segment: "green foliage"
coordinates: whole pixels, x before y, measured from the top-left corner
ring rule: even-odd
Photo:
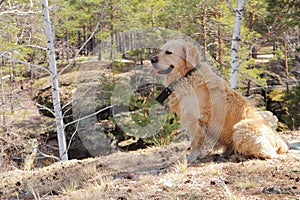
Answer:
[[[149,85],[149,87],[144,88],[138,92],[131,96],[129,106],[131,119],[139,126],[144,127],[148,125],[152,121],[149,115],[151,107],[158,103],[155,98],[159,93],[160,91],[156,89],[156,87],[152,90],[154,85]],[[176,134],[170,134],[175,130],[179,129],[179,123],[174,114],[169,113],[162,117],[165,121],[164,125],[160,131],[153,136],[145,139],[146,143],[154,144],[158,146],[169,144],[172,140]]]
[[[293,87],[292,88],[288,93],[287,90],[284,96],[283,95],[283,100],[285,107],[286,111],[286,115],[284,117],[285,123],[292,129],[298,129],[300,126],[300,80],[297,85]]]
[[[150,57],[151,55],[150,51],[148,49],[144,48],[140,49],[138,49],[132,50],[126,53],[126,57],[127,57],[132,60],[138,61],[142,59],[146,59]]]
[[[166,145],[173,141],[173,140],[176,136],[176,133],[179,128],[180,128],[180,124],[179,122],[173,113],[168,113],[170,114],[166,114],[166,120],[164,125],[160,131],[152,137],[151,137],[145,140],[147,141],[145,142],[152,143],[157,146],[161,146]]]
[[[281,60],[284,56],[284,52],[280,49],[278,48],[277,50],[276,48],[275,55],[272,60]]]
[[[241,88],[245,87],[245,83],[249,80],[251,80],[252,84],[257,85],[261,87],[265,87],[267,85],[266,80],[266,78],[261,76],[264,72],[264,68],[262,67],[255,67],[255,63],[254,59],[250,59],[250,60],[245,62],[241,65],[239,69],[240,79],[241,80],[239,84],[240,84],[239,87]]]
[[[104,103],[103,101],[102,104],[103,106],[103,103],[107,105],[110,104],[110,100],[112,96],[113,90],[115,87],[115,86],[117,79],[111,79],[111,78],[106,76],[102,76],[101,81],[104,93],[105,94],[101,94],[101,96],[104,95],[105,97]]]
[[[133,63],[128,63],[116,61],[115,61],[111,63],[110,66],[111,69],[113,74],[117,74],[123,72],[127,72],[131,69],[133,69],[132,65],[131,64]]]
[[[129,108],[131,111],[130,115],[133,121],[140,126],[143,127],[149,124],[151,121],[150,116],[149,118],[150,109],[153,105],[157,103],[154,97],[160,92],[153,86],[155,85],[150,85],[147,87],[141,88],[138,93],[137,91],[131,96],[129,104]]]

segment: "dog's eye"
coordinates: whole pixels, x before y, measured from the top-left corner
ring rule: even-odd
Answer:
[[[166,54],[172,54],[172,52],[168,51],[166,51]]]

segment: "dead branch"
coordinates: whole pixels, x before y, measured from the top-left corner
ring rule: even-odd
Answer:
[[[2,12],[1,11],[0,16],[2,15],[9,14],[16,14],[20,16],[22,16],[30,14],[35,14],[38,12],[31,11],[25,12],[18,10],[9,10],[7,11]],[[0,5],[0,7],[2,3],[0,2],[1,3]]]
[[[47,158],[52,158],[58,161],[62,160],[61,159],[55,156],[46,154],[47,153],[43,153],[39,148],[37,148],[38,152],[43,156]]]
[[[250,56],[252,51],[255,46],[255,42],[250,48],[247,55],[238,63],[238,67],[244,62],[249,59]]]
[[[225,0],[229,7],[231,11],[235,14],[236,11],[232,5],[229,1],[230,0]]]
[[[116,105],[111,105],[109,106],[108,106],[96,112],[91,114],[78,119],[66,124],[64,127],[65,128],[70,125],[82,120],[93,116],[98,114],[99,113],[103,112],[103,111],[113,107]]]
[[[49,69],[46,68],[38,65],[33,64],[23,61],[20,60],[10,56],[7,56],[6,53],[3,53],[0,55],[6,58],[15,62],[19,63],[33,67],[44,70],[50,73]]]
[[[100,25],[101,19],[97,22],[97,23],[94,29],[94,30],[90,36],[84,43],[76,53],[74,57],[69,64],[62,69],[59,73],[59,75],[60,75],[72,65],[75,63],[75,60],[78,55],[81,51],[86,45],[93,37],[98,30]]]

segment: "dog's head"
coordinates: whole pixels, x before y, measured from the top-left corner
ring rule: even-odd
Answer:
[[[157,55],[151,58],[151,62],[154,68],[156,69],[157,73],[165,75],[169,83],[175,80],[180,77],[185,76],[186,73],[197,66],[200,61],[200,55],[199,50],[196,46],[189,42],[179,39],[181,40],[173,40],[168,42],[161,47],[161,52]]]

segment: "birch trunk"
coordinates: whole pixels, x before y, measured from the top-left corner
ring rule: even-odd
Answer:
[[[42,4],[44,21],[45,31],[47,42],[47,47],[49,63],[49,68],[51,80],[52,93],[52,97],[55,116],[58,141],[60,158],[62,160],[68,160],[67,150],[66,139],[64,131],[63,117],[62,112],[60,100],[59,88],[58,81],[58,77],[55,56],[54,45],[52,32],[50,18],[49,13],[48,0],[42,0]]]
[[[235,21],[234,30],[232,38],[231,55],[231,68],[230,83],[230,87],[234,89],[237,89],[238,85],[238,77],[239,57],[238,55],[239,51],[239,43],[241,39],[240,38],[240,30],[242,23],[242,18],[245,5],[247,1],[248,0],[238,0],[238,6],[236,10],[234,10],[235,16]]]
[[[2,120],[2,125],[3,133],[6,133],[7,129],[6,131],[6,119],[5,112],[6,98],[5,98],[6,96],[3,83],[4,81],[4,79],[2,71],[2,66],[0,63],[0,79],[1,95],[1,99],[0,104],[1,102],[1,108],[2,112],[1,113],[2,118],[1,122]]]

